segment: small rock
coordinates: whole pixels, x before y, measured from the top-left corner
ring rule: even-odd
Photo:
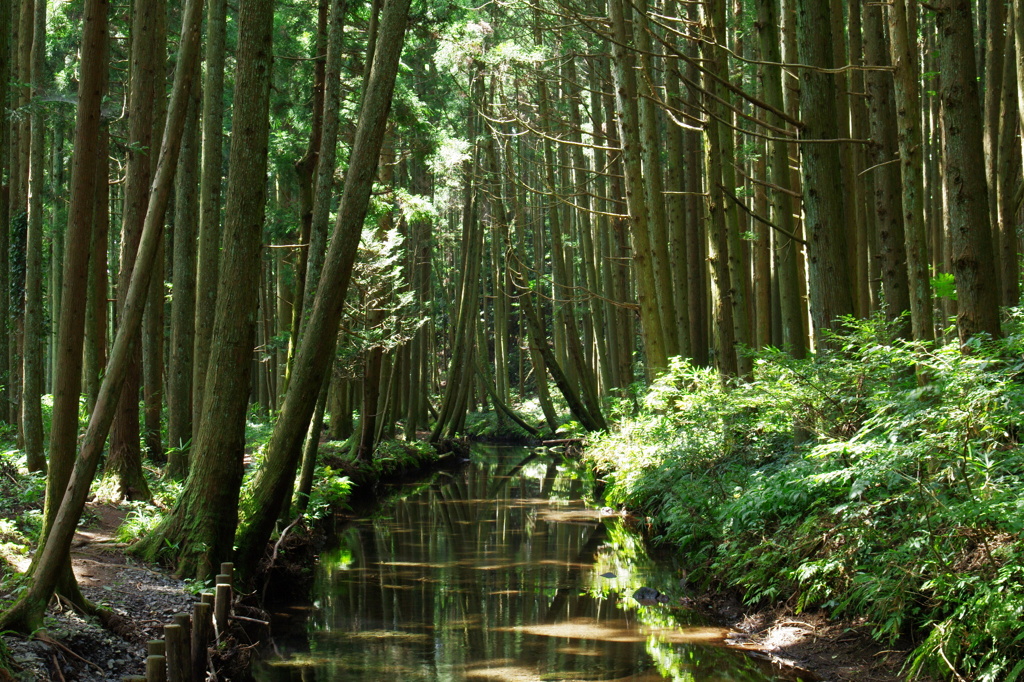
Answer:
[[[669,602],[668,596],[652,588],[646,586],[637,589],[633,595],[634,599],[641,604],[646,605],[665,604]]]

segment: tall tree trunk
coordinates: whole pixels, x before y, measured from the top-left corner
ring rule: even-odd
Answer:
[[[840,151],[835,141],[838,136],[835,83],[831,74],[811,69],[802,69],[800,75],[800,117],[804,126],[800,140],[811,140],[800,145],[803,174],[803,190],[807,240],[809,244],[808,259],[811,311],[818,348],[823,343],[822,332],[840,327],[844,316],[853,314],[853,301],[845,255],[846,243]],[[827,3],[816,0],[797,0],[797,30],[801,62],[814,67],[829,69],[834,67],[830,30],[830,10]]]
[[[164,401],[165,311],[165,280],[169,277],[172,266],[169,252],[170,234],[166,234],[161,244],[157,259],[157,270],[151,282],[142,336],[142,393],[143,405],[142,436],[145,452],[152,460],[163,462],[165,455],[162,434],[162,410]],[[153,144],[157,145],[161,141],[167,113],[166,73],[167,53],[167,0],[161,0],[156,9],[154,27],[154,73]],[[149,156],[151,174],[155,174],[158,154],[153,152]]]
[[[127,291],[132,276],[149,199],[154,106],[157,94],[154,87],[157,58],[155,45],[157,17],[161,4],[159,0],[136,0],[132,28],[131,63],[129,101],[129,146],[125,185],[125,201],[121,233],[120,268],[117,287],[118,315],[123,318]],[[128,500],[149,500],[150,493],[141,468],[139,397],[142,375],[141,334],[133,342],[125,385],[121,394],[111,433],[110,451],[106,465],[106,473],[117,476],[120,496]]]
[[[475,327],[479,313],[480,273],[484,236],[483,225],[478,214],[477,191],[473,170],[480,155],[475,144],[468,159],[463,165],[463,185],[462,232],[458,285],[456,320],[453,331],[452,355],[448,368],[446,384],[437,419],[429,440],[436,443],[443,438],[453,438],[458,431],[466,410],[469,386],[475,379],[473,355],[475,351]],[[478,69],[474,69],[472,91],[478,107],[484,106],[483,82]],[[468,124],[469,139],[476,140],[480,118],[473,109],[470,113]]]
[[[36,105],[31,115],[30,157],[25,276],[25,342],[23,356],[23,372],[24,382],[22,406],[22,421],[25,438],[27,468],[31,471],[44,471],[46,467],[44,449],[41,399],[43,391],[44,357],[43,316],[43,201],[45,154],[44,146],[46,123],[41,106]],[[32,59],[32,75],[33,97],[43,95],[43,81],[45,73],[46,11],[46,0],[34,0],[34,9]]]
[[[642,166],[643,150],[640,134],[636,79],[633,58],[629,48],[631,43],[622,0],[608,0],[608,10],[613,29],[612,66],[614,76],[616,113],[622,152],[626,202],[629,218],[633,262],[636,272],[640,316],[646,352],[648,373],[652,377],[665,371],[668,366],[668,350],[663,332],[658,301],[656,272],[651,253],[651,235],[644,195],[645,185]]]
[[[43,546],[54,544],[46,563],[40,559],[30,587],[15,604],[0,615],[0,628],[30,632],[41,624],[43,613],[60,577],[70,570],[68,550],[77,518],[71,524],[66,541],[50,537],[73,465],[77,434],[86,293],[88,288],[88,257],[97,185],[105,182],[106,157],[97,155],[102,98],[106,87],[107,55],[107,0],[86,0],[84,8],[80,79],[79,84],[67,238],[68,256],[65,260],[62,299],[64,303],[59,320],[58,349],[60,357],[55,384],[42,539]]]
[[[993,251],[997,256],[1000,252],[999,207],[998,203],[999,165],[999,148],[1001,124],[1000,114],[1005,84],[1004,63],[1006,44],[1005,31],[1007,27],[1006,0],[982,0],[979,4],[979,18],[985,29],[983,43],[984,59],[982,107],[984,119],[983,128],[983,146]],[[1001,269],[998,265],[995,270],[997,292],[1002,290]],[[979,36],[979,47],[982,42]]]
[[[199,210],[199,229],[196,271],[195,336],[193,345],[192,412],[192,443],[196,443],[203,409],[205,383],[216,302],[221,239],[221,194],[223,151],[223,141],[226,14],[227,0],[209,0],[205,52],[206,67],[203,88],[202,124],[203,128]]]
[[[98,395],[103,371],[107,360],[108,268],[108,242],[110,223],[110,190],[107,182],[97,182],[95,189],[95,202],[90,239],[90,255],[88,261],[88,291],[86,305],[84,363],[84,378],[86,399],[89,415],[93,412]],[[97,148],[97,172],[100,178],[109,178],[109,129],[103,124],[99,131],[99,140]]]
[[[257,474],[250,497],[246,500],[247,520],[238,537],[237,565],[254,566],[264,550],[279,510],[295,476],[304,435],[315,407],[324,371],[329,369],[336,342],[337,331],[375,176],[404,39],[410,0],[386,0],[383,8],[378,45],[374,55],[373,65],[361,108],[348,170],[331,241],[306,334],[302,335],[295,360],[291,382],[262,467]]]
[[[905,236],[913,338],[917,340],[930,340],[934,338],[934,328],[925,221],[923,160],[920,95],[918,81],[920,71],[917,57],[916,32],[911,33],[908,22],[908,0],[893,0],[889,10],[889,33],[892,58],[900,161],[904,231]]]
[[[686,292],[674,292],[669,253],[669,236],[665,204],[660,133],[655,102],[656,74],[652,60],[653,45],[649,32],[653,29],[646,16],[648,0],[640,0],[627,15],[632,25],[638,53],[639,65],[637,84],[638,107],[645,200],[650,234],[650,260],[656,283],[657,304],[666,356],[671,357],[681,354],[675,317],[677,308],[683,307],[681,301],[677,302],[675,297]]]
[[[888,73],[872,69],[865,76],[870,115],[871,145],[869,157],[873,167],[871,171],[873,182],[875,218],[882,266],[885,316],[891,322],[898,322],[897,333],[901,338],[910,339],[912,334],[911,320],[901,318],[910,308],[903,215],[899,182],[899,169],[893,162],[897,160],[897,124],[892,81]],[[865,62],[870,66],[889,67],[881,6],[870,5],[863,8]]]
[[[245,440],[245,417],[248,404],[260,286],[254,286],[250,278],[262,268],[260,255],[266,199],[269,128],[268,110],[272,65],[273,0],[244,0],[240,7],[239,36],[229,174],[226,198],[224,233],[213,333],[204,390],[203,411],[183,494],[166,520],[140,543],[140,552],[151,556],[164,551],[165,540],[183,547],[174,558],[179,574],[206,577],[214,574],[219,564],[231,556],[238,515],[238,498],[242,475]]]
[[[998,217],[999,246],[998,260],[1000,265],[1001,305],[1016,306],[1020,298],[1020,271],[1016,216],[1018,207],[1015,201],[1017,171],[1021,164],[1021,151],[1015,140],[1020,120],[1016,102],[1019,86],[1015,77],[1016,47],[1012,39],[1005,48],[1004,73],[1010,76],[1005,78],[999,119],[1000,125],[996,182]]]
[[[581,334],[575,311],[576,296],[570,282],[571,260],[567,263],[562,221],[557,211],[550,211],[548,220],[551,237],[551,256],[555,287],[555,306],[565,330],[565,346],[573,371],[567,373],[576,378],[575,384],[578,388],[578,394],[595,423],[603,424],[594,373],[585,361]],[[558,192],[554,177],[556,165],[551,140],[544,140],[544,153],[548,174],[549,191]],[[538,84],[541,118],[552,121],[547,85],[542,81]],[[662,248],[666,249],[664,210],[660,211],[660,224]],[[671,311],[670,307],[661,311],[661,319],[674,321],[674,314],[668,315]],[[648,171],[647,180],[652,184],[655,171]],[[657,184],[660,201],[661,185],[660,180]],[[671,292],[666,298],[671,302]],[[660,165],[655,173],[660,174]],[[535,37],[539,43],[539,32]],[[667,286],[671,290],[670,279]]]
[[[939,91],[942,105],[943,159],[945,166],[943,189],[947,202],[948,228],[953,272],[957,291],[957,325],[961,344],[982,331],[998,338],[1001,333],[998,306],[999,302],[986,182],[979,169],[984,168],[983,123],[975,78],[974,45],[971,32],[972,16],[970,0],[942,0],[937,6],[936,20],[939,40],[941,82]]]
[[[10,326],[10,301],[9,232],[11,212],[10,199],[10,181],[0,187],[0,315],[2,319],[0,323],[0,422],[12,422],[10,405],[12,397],[10,387],[10,354],[12,330]],[[0,4],[0,102],[8,102],[11,77],[11,61],[12,3],[7,2]],[[0,123],[0,184],[5,174],[10,177],[9,168],[11,160],[10,147],[10,126],[5,120]]]
[[[796,358],[804,358],[806,349],[797,261],[798,244],[788,235],[795,235],[797,226],[794,217],[797,210],[794,199],[790,193],[792,176],[787,142],[776,139],[769,141],[771,183],[778,187],[772,191],[773,221],[786,232],[778,231],[773,237],[779,293],[779,301],[782,326],[782,346]],[[758,21],[756,26],[759,34],[762,59],[768,63],[763,66],[764,100],[776,110],[783,111],[782,68],[776,65],[782,61],[777,0],[757,0]],[[778,127],[784,126],[781,117],[768,113],[769,122]]]
[[[740,373],[736,348],[736,328],[733,315],[735,286],[732,282],[728,260],[729,254],[727,211],[725,189],[734,187],[736,183],[726,183],[722,166],[733,163],[733,154],[726,156],[722,149],[722,141],[728,139],[731,147],[731,130],[722,131],[724,121],[729,115],[721,104],[712,99],[712,95],[721,97],[725,91],[710,75],[716,73],[720,76],[726,72],[724,52],[712,41],[701,45],[703,57],[709,68],[704,84],[706,93],[705,106],[712,114],[707,123],[704,144],[705,174],[707,185],[707,229],[708,259],[711,269],[713,324],[712,333],[719,371],[722,377],[735,377]],[[725,20],[720,17],[717,23],[709,13],[715,9],[705,7],[704,23],[711,29],[716,25],[723,26]]]
[[[193,363],[196,305],[196,263],[198,220],[198,177],[200,157],[199,112],[202,105],[200,87],[194,87],[188,111],[176,179],[174,222],[171,328],[171,350],[168,383],[168,440],[169,448],[166,475],[171,478],[180,479],[187,473],[193,423]],[[198,82],[198,74],[194,74],[194,82]]]
[[[380,423],[387,418],[380,406],[384,386],[388,380],[388,374],[382,369],[386,349],[380,344],[375,344],[367,351],[364,365],[362,402],[360,413],[359,434],[356,445],[356,459],[370,462],[378,440]],[[378,288],[371,289],[367,295],[372,300],[366,313],[366,326],[371,338],[384,338],[383,326],[387,324],[387,307],[392,297],[390,282],[385,278]],[[381,150],[377,184],[387,192],[394,191],[394,165],[395,161],[394,136],[393,130],[387,134]],[[382,245],[393,226],[394,199],[392,194],[390,209],[383,212],[376,227],[373,242]]]

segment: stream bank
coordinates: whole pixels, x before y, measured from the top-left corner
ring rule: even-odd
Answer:
[[[463,679],[568,680],[613,679],[658,680],[686,672],[698,680],[729,679],[752,681],[814,679],[802,671],[783,669],[729,642],[739,634],[714,624],[692,607],[676,561],[652,561],[631,520],[603,512],[589,495],[593,482],[578,461],[521,449],[475,447],[469,463],[459,469],[443,471],[426,480],[391,490],[389,502],[338,527],[320,558],[309,599],[268,605],[274,619],[273,653],[254,673],[261,682],[348,679],[459,680]],[[664,598],[652,602],[636,596],[641,587],[663,593]]]

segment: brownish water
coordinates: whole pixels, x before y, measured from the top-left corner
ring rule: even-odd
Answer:
[[[651,560],[634,530],[620,518],[602,517],[595,504],[585,500],[585,471],[555,455],[536,455],[520,448],[479,448],[465,469],[437,474],[430,482],[406,489],[376,513],[342,530],[335,548],[321,558],[309,612],[297,608],[288,614],[293,620],[306,614],[305,627],[275,641],[278,653],[256,671],[259,682],[351,680],[414,681],[508,681],[629,680],[758,681],[786,679],[766,664],[725,646],[726,630],[708,625],[680,603],[680,566]],[[647,585],[670,595],[670,603],[644,607],[630,597],[638,587]]]

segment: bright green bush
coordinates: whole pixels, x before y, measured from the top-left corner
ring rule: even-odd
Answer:
[[[696,579],[741,588],[749,602],[787,602],[799,609],[821,606],[840,616],[867,616],[878,639],[890,641],[910,632],[922,643],[914,653],[908,673],[958,674],[984,680],[1014,679],[1024,671],[1024,545],[1023,452],[1018,438],[1024,416],[1024,342],[1016,318],[1006,339],[974,342],[964,353],[954,343],[940,348],[891,340],[890,328],[878,321],[851,323],[849,332],[834,339],[834,350],[800,362],[772,350],[756,356],[755,381],[724,387],[713,372],[678,363],[651,389],[641,413],[591,444],[586,454],[608,481],[608,501],[643,509],[657,520],[661,540],[677,545],[688,556]]]

